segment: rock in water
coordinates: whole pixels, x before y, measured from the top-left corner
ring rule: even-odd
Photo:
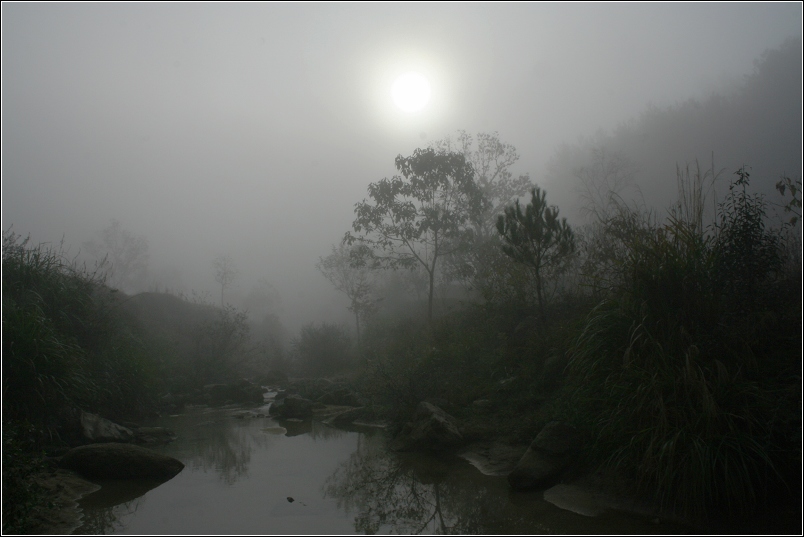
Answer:
[[[134,440],[135,435],[131,430],[108,420],[97,415],[86,412],[82,412],[80,418],[82,432],[84,437],[91,442],[130,442]]]
[[[551,422],[546,425],[533,441],[514,469],[508,476],[508,481],[511,487],[516,490],[547,488],[553,485],[574,460],[583,443],[580,433],[572,426],[559,422]]]
[[[121,479],[144,478],[167,480],[175,476],[184,468],[184,464],[173,458],[136,445],[115,443],[103,443],[82,446],[71,449],[62,458],[60,463],[62,467],[74,470],[88,478],[103,479]]]
[[[444,451],[459,446],[463,438],[458,428],[456,420],[440,408],[428,402],[419,402],[413,421],[407,423],[391,445],[391,449],[398,451]]]

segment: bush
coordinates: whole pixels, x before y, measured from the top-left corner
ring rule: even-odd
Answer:
[[[37,522],[37,516],[43,508],[49,507],[46,491],[34,478],[46,469],[42,458],[36,454],[36,446],[32,440],[36,435],[35,427],[29,423],[18,423],[13,425],[3,424],[2,475],[2,529],[4,534],[17,534],[28,533]]]
[[[197,388],[205,384],[233,380],[247,363],[251,356],[248,346],[250,339],[250,327],[247,321],[247,314],[227,305],[225,308],[218,310],[216,318],[201,322],[194,330],[194,345],[189,358],[192,377],[195,381]]]
[[[704,518],[717,512],[748,516],[766,500],[774,488],[789,486],[785,470],[801,448],[791,441],[789,428],[800,415],[800,392],[792,381],[771,372],[780,367],[791,373],[800,362],[800,324],[793,323],[796,300],[771,301],[764,296],[780,296],[772,290],[790,287],[779,268],[784,265],[776,235],[764,229],[764,208],[760,200],[744,193],[748,175],[741,172],[720,210],[719,226],[707,234],[695,223],[673,215],[666,226],[657,226],[632,214],[621,214],[618,221],[609,223],[622,254],[611,282],[613,291],[589,315],[584,328],[570,349],[569,388],[563,412],[597,438],[588,455],[593,463],[618,467],[638,478],[641,490],[655,494],[662,506],[693,518]]]
[[[324,323],[319,324],[309,323],[301,328],[300,335],[291,342],[291,358],[300,372],[307,375],[327,375],[340,372],[354,365],[351,339],[348,332],[345,328],[334,324]]]
[[[30,422],[38,431],[55,433],[52,417],[65,407],[75,406],[109,415],[133,413],[146,407],[152,394],[150,387],[156,375],[139,341],[129,330],[119,310],[119,299],[103,285],[102,278],[77,267],[65,259],[63,250],[44,245],[33,246],[10,231],[3,235],[2,279],[3,297],[3,403],[4,419]]]

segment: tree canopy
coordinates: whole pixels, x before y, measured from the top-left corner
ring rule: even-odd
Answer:
[[[558,207],[546,205],[546,193],[537,186],[531,192],[531,201],[523,212],[518,199],[513,206],[505,208],[505,214],[498,217],[497,228],[504,241],[503,252],[511,258],[532,268],[534,272],[539,310],[544,320],[543,274],[545,270],[555,267],[575,249],[574,235],[565,218],[558,219]]]
[[[316,267],[337,290],[346,294],[350,301],[349,309],[355,316],[357,338],[358,346],[360,343],[360,318],[374,311],[375,301],[372,296],[372,284],[368,266],[358,266],[352,262],[351,250],[343,243],[337,248],[333,245],[331,254],[326,257],[320,257]]]
[[[348,245],[357,244],[375,264],[389,268],[422,266],[429,276],[428,319],[432,320],[433,291],[438,259],[466,248],[473,233],[469,225],[471,216],[478,213],[483,199],[481,192],[474,180],[474,170],[463,154],[429,149],[416,149],[411,157],[398,156],[395,161],[396,167],[401,174],[369,185],[368,190],[370,200],[365,199],[355,206],[354,235],[348,231],[343,240]]]

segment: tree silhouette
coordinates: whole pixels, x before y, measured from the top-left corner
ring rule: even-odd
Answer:
[[[545,270],[556,267],[575,250],[574,234],[564,218],[558,220],[558,207],[546,205],[546,193],[537,186],[531,192],[531,202],[526,206],[524,214],[518,199],[513,206],[505,208],[505,214],[498,217],[497,228],[505,243],[502,248],[504,253],[513,259],[530,267],[533,271],[535,278],[539,311],[544,321],[543,275]]]
[[[360,254],[342,243],[337,249],[333,245],[331,254],[324,258],[320,257],[316,267],[333,285],[337,290],[346,294],[350,301],[349,309],[355,316],[357,340],[358,347],[360,343],[360,318],[369,314],[375,310],[376,302],[372,297],[372,288],[368,266],[356,264],[352,261]]]
[[[83,244],[84,249],[98,260],[101,266],[106,266],[107,283],[112,287],[118,288],[126,292],[131,292],[143,287],[147,270],[149,258],[147,239],[143,236],[136,236],[124,229],[118,220],[113,219],[109,225],[100,232],[100,241],[92,240]]]
[[[215,275],[215,281],[221,285],[221,307],[224,307],[224,292],[226,288],[230,286],[237,277],[238,271],[232,259],[227,255],[222,255],[214,259],[212,263]]]
[[[476,214],[482,201],[482,195],[473,178],[473,169],[462,154],[436,151],[432,149],[417,149],[411,157],[396,157],[396,166],[402,175],[370,184],[368,190],[371,201],[364,200],[356,205],[353,227],[358,236],[347,233],[343,241],[350,246],[356,242],[375,264],[390,268],[422,266],[429,276],[428,321],[432,321],[433,289],[438,262],[442,257],[466,248],[473,233],[468,225],[472,214]]]

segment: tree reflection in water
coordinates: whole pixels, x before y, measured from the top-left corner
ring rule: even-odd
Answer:
[[[204,471],[213,470],[219,472],[221,479],[229,485],[233,484],[239,478],[248,475],[248,466],[251,458],[252,448],[252,443],[259,443],[260,439],[254,436],[248,428],[235,426],[233,420],[225,420],[221,422],[214,423],[215,427],[207,427],[202,433],[203,441],[193,443],[193,451],[190,463],[193,469],[200,469]]]
[[[327,479],[324,488],[325,495],[336,499],[340,508],[350,512],[357,511],[354,523],[356,532],[370,534],[385,531],[403,534],[437,533],[444,534],[484,533],[491,514],[503,512],[505,500],[498,494],[494,494],[486,487],[461,477],[456,470],[461,462],[441,460],[433,456],[418,454],[395,454],[387,452],[384,443],[379,435],[372,437],[361,435],[356,452]]]
[[[122,518],[135,513],[139,506],[140,499],[136,499],[113,507],[89,509],[84,506],[81,526],[74,530],[73,534],[86,534],[97,535],[114,533],[116,528],[123,528]]]
[[[180,427],[184,435],[177,442],[178,452],[170,453],[184,462],[188,469],[217,472],[227,485],[232,485],[239,479],[247,476],[252,453],[255,448],[265,448],[271,440],[271,436],[261,432],[267,421],[244,421],[232,419],[228,411],[215,411],[204,414],[189,414],[179,417],[184,422]],[[122,519],[136,513],[144,494],[162,483],[146,480],[111,480],[100,482],[102,488],[79,501],[83,514],[82,524],[75,533],[90,534],[108,534],[123,526]]]

